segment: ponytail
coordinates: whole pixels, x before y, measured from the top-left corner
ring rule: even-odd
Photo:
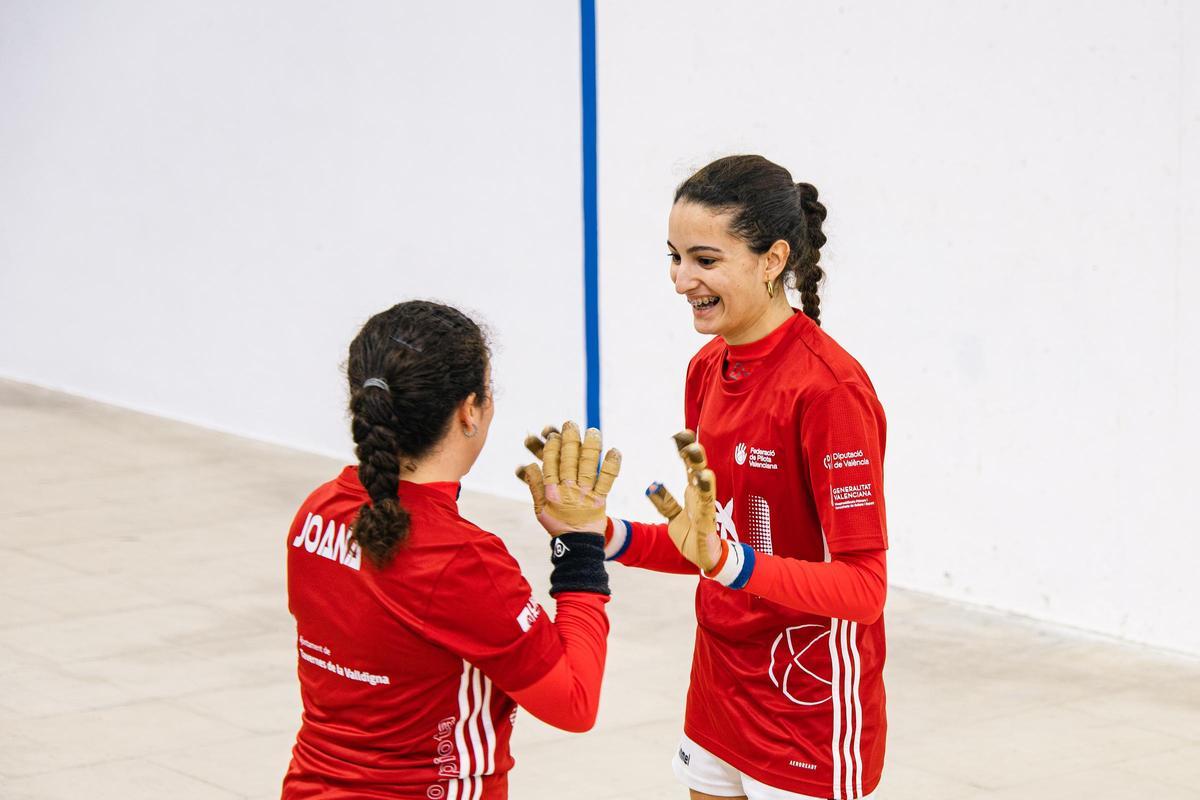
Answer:
[[[367,491],[371,502],[362,506],[352,528],[354,540],[377,567],[388,563],[409,533],[410,517],[399,501],[400,466],[396,419],[389,390],[379,385],[382,381],[378,379],[370,385],[354,390],[351,398],[352,432],[359,464],[358,471],[359,481]]]

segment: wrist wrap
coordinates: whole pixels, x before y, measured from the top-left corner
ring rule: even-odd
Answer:
[[[550,594],[554,596],[561,592],[587,592],[610,596],[608,577],[605,566],[604,537],[600,534],[584,532],[569,532],[551,539],[551,560],[553,565]]]

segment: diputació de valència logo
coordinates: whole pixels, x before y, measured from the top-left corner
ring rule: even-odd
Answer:
[[[834,452],[827,454],[824,458],[824,466],[828,469],[841,469],[850,467],[867,466],[870,464],[870,460],[865,455],[862,449],[845,452]]]

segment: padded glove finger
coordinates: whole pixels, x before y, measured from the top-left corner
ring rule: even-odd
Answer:
[[[666,487],[660,483],[654,482],[647,488],[646,495],[658,511],[668,520],[672,520],[682,512],[682,508]]]
[[[619,474],[622,461],[622,453],[615,448],[611,448],[606,454],[600,467],[600,471],[593,492],[600,497],[606,497],[610,491],[616,478]]]
[[[544,477],[539,466],[535,463],[518,468],[516,472],[518,478],[527,484],[530,491],[534,507],[535,515],[540,515],[544,509],[546,503]]]
[[[560,483],[577,483],[579,476],[579,459],[581,444],[579,428],[576,423],[568,421],[563,425],[561,437],[561,451],[558,472]]]
[[[546,440],[543,450],[543,462],[542,469],[544,473],[544,481],[546,485],[554,485],[559,483],[559,476],[560,456],[562,441],[559,434],[551,434]]]
[[[602,447],[602,439],[601,432],[595,428],[588,428],[585,433],[580,453],[579,472],[579,485],[584,492],[591,491],[596,482],[600,455]]]

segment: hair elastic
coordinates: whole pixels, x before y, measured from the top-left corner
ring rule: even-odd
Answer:
[[[390,392],[390,388],[386,381],[380,378],[372,377],[365,380],[362,385],[363,389],[371,387],[377,387],[389,392]]]
[[[390,338],[397,343],[417,353],[422,353],[421,348],[415,346],[406,341],[398,335],[394,335]]]

